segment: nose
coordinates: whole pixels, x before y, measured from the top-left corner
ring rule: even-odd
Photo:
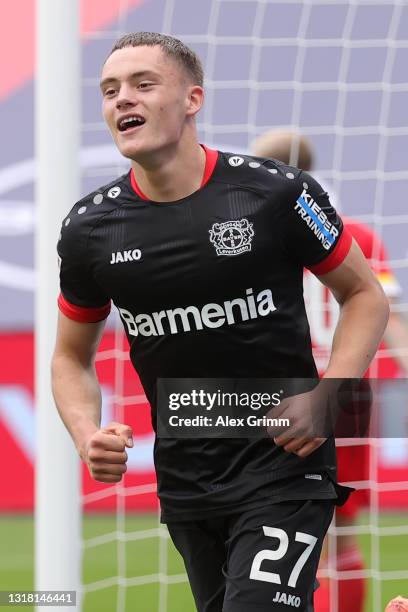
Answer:
[[[136,103],[135,96],[135,92],[125,83],[123,83],[120,88],[116,101],[116,107],[120,110],[134,106]]]

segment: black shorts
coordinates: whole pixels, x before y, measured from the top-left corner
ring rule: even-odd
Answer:
[[[323,540],[331,521],[334,507],[333,500],[303,500],[282,502],[219,518],[195,521],[168,522],[168,527],[172,540],[183,558],[198,612],[263,612],[296,610],[306,612],[313,612],[313,594],[316,582],[316,574]]]

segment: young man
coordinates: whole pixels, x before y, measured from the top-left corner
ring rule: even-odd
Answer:
[[[314,275],[306,270],[304,280],[306,310],[309,320],[314,358],[320,375],[324,375],[329,361],[333,337],[338,317],[338,307],[333,297]],[[281,130],[271,130],[261,135],[253,144],[252,149],[256,155],[277,159],[285,163],[291,163],[301,169],[308,172],[314,168],[314,152],[310,141],[303,135]],[[408,333],[406,324],[397,309],[391,313],[385,334],[386,346],[382,344],[366,375],[375,378],[392,378],[408,371],[408,363],[406,352],[408,345]],[[350,218],[343,217],[345,226],[359,246],[382,286],[391,304],[399,297],[401,290],[398,282],[389,266],[385,247],[380,239],[371,228]],[[364,444],[359,446],[341,446],[337,448],[338,476],[340,482],[368,480],[368,446]],[[356,535],[337,536],[336,549],[337,558],[336,565],[339,571],[360,571],[364,569],[363,560]],[[365,582],[364,578],[346,579],[338,581],[337,587],[339,612],[352,609],[356,612],[362,612],[364,608]],[[354,524],[361,506],[367,502],[367,491],[362,491],[355,495],[352,495],[345,505],[336,510],[336,525],[341,528]],[[316,594],[315,601],[316,612],[330,612],[330,595],[328,582],[324,580]],[[391,358],[387,352],[386,348],[396,349],[398,362]]]
[[[374,354],[388,318],[388,306],[382,290],[321,188],[309,175],[277,162],[210,150],[198,143],[195,118],[203,103],[203,68],[194,53],[175,38],[153,33],[140,33],[120,38],[103,66],[101,84],[104,118],[121,153],[132,161],[130,172],[79,201],[64,220],[58,249],[61,260],[60,316],[53,365],[53,389],[59,412],[92,476],[101,482],[119,482],[126,469],[126,446],[132,446],[132,430],[117,422],[100,429],[100,393],[93,362],[112,299],[118,307],[130,345],[130,355],[152,407],[153,427],[157,424],[157,378],[307,378],[316,376],[302,294],[302,268],[307,265],[336,294],[342,313],[335,339],[327,377],[361,377]],[[322,543],[338,497],[348,496],[335,483],[335,452],[333,439],[294,436],[291,429],[273,439],[219,438],[183,439],[156,437],[155,461],[162,518],[184,560],[198,612],[236,612],[286,610],[291,606],[304,611],[313,609],[313,588]],[[316,218],[317,234],[307,224],[306,209]],[[312,402],[317,391],[303,394]]]

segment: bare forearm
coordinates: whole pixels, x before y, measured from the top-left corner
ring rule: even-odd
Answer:
[[[389,311],[388,303],[381,290],[377,291],[372,289],[359,291],[345,301],[341,307],[339,321],[337,325],[333,341],[331,357],[325,376],[333,378],[359,378],[364,374],[375,354],[387,324]]]
[[[403,370],[406,377],[408,374],[408,323],[400,313],[391,311],[391,313],[384,337],[388,349],[392,356]]]
[[[99,385],[93,364],[86,367],[77,359],[65,355],[55,355],[52,364],[52,389],[58,411],[76,446],[82,458],[84,458],[86,441],[100,428],[101,410],[101,395]]]

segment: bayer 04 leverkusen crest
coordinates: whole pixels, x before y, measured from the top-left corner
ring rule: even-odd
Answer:
[[[209,231],[211,243],[215,246],[217,255],[235,256],[247,252],[251,252],[252,239],[254,235],[253,224],[249,222],[245,217],[244,219],[228,221],[221,223],[214,223]]]

